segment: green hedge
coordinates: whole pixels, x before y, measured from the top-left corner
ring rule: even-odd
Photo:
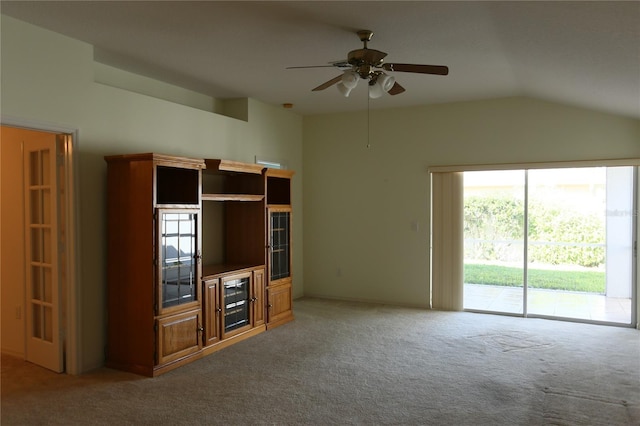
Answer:
[[[576,244],[605,244],[605,228],[604,217],[595,213],[585,213],[580,210],[555,207],[533,202],[529,204],[529,261],[555,265],[568,264],[593,267],[603,264],[605,260],[605,248],[601,246],[575,245]],[[505,260],[521,255],[524,236],[524,207],[522,201],[502,194],[490,197],[473,196],[465,198],[464,213],[464,223],[465,239],[486,240],[467,243],[465,257],[482,260]],[[535,244],[550,242],[557,244]]]

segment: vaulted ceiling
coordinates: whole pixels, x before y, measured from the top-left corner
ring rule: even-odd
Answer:
[[[97,61],[220,98],[250,97],[272,104],[292,103],[299,114],[319,114],[370,108],[388,108],[511,96],[530,96],[640,118],[640,2],[516,1],[493,2],[425,1],[280,1],[276,2],[172,1],[1,1],[0,11],[4,14],[91,44]],[[361,48],[362,44],[355,33],[362,28],[375,33],[368,47],[388,52],[385,62],[445,65],[449,66],[449,76],[442,76],[395,72],[391,73],[407,92],[393,96],[388,95],[368,101],[365,84],[360,83],[347,99],[333,87],[313,93],[311,89],[340,74],[336,67],[285,69],[291,66],[323,65],[345,59],[349,51]]]

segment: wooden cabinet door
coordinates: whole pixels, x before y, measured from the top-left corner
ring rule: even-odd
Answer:
[[[216,343],[220,340],[220,314],[222,310],[220,306],[219,298],[220,288],[218,278],[203,281],[204,307],[204,345],[207,346]]]
[[[255,327],[265,324],[264,308],[265,310],[265,270],[261,268],[253,271],[252,300],[252,325]]]
[[[200,310],[195,310],[187,312],[157,319],[157,364],[162,365],[199,351],[202,346],[199,336],[200,328]]]
[[[267,291],[268,297],[268,326],[273,327],[279,325],[292,319],[293,314],[292,309],[292,301],[291,284],[283,284],[285,285],[270,286]]]

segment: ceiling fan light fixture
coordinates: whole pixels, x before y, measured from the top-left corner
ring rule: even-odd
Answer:
[[[395,83],[395,77],[382,73],[378,78],[377,82],[381,87],[384,92],[388,92],[393,86]]]
[[[357,72],[350,70],[348,70],[343,73],[341,81],[347,88],[352,89],[356,87],[359,79],[359,76]]]
[[[386,74],[382,73],[375,78],[375,83],[369,86],[369,98],[375,99],[380,97],[391,89],[395,83],[395,78]]]
[[[359,75],[354,71],[350,70],[346,70],[343,74],[341,80],[337,85],[338,89],[343,96],[348,97],[352,89],[353,89],[358,85]]]
[[[336,86],[338,90],[344,97],[348,97],[352,89],[352,88],[346,86],[343,82],[339,82]]]
[[[369,85],[369,98],[374,99],[380,98],[384,93],[381,86],[376,82],[375,84],[371,85]]]

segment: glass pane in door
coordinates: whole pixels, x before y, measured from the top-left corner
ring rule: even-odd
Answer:
[[[197,251],[196,247],[197,217],[195,213],[163,212],[161,216],[161,233],[160,237],[161,245],[160,250],[162,307],[165,308],[179,305],[197,300],[197,290],[196,281],[197,277],[196,266],[196,257]]]
[[[249,289],[250,279],[246,277],[224,281],[223,285],[224,309],[224,331],[229,332],[249,324]]]
[[[514,171],[482,171],[464,172],[464,309],[523,314],[524,265],[524,198],[525,174],[523,170]]]
[[[584,320],[631,323],[631,306],[633,213],[633,167],[593,167],[585,168],[529,170],[529,231],[527,312],[531,314]]]
[[[271,222],[271,281],[288,277],[290,276],[290,212],[285,211],[283,212],[271,212],[270,218]]]
[[[52,329],[52,311],[53,307],[51,273],[53,267],[54,245],[52,239],[52,226],[51,183],[50,168],[51,154],[49,149],[30,152],[28,159],[28,191],[27,216],[29,220],[30,245],[31,249],[29,254],[31,286],[30,299],[31,322],[32,326],[31,336],[46,342],[52,342],[53,338]]]

